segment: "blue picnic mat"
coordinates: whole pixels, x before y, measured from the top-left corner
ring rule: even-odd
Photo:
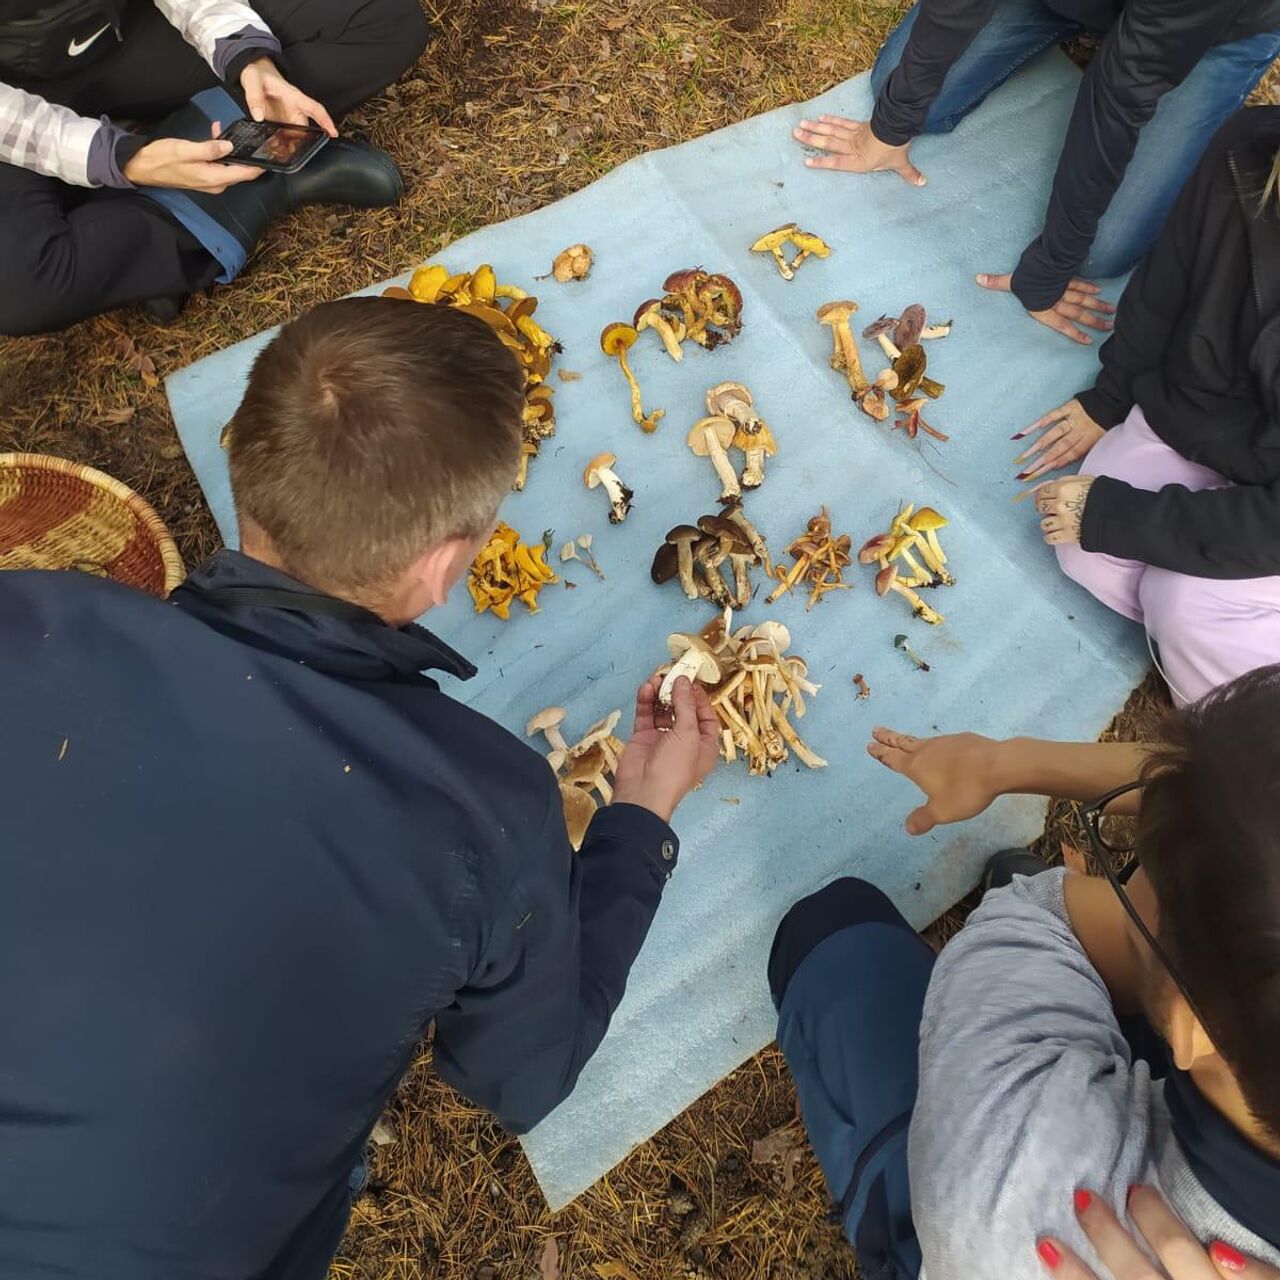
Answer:
[[[865,118],[872,104],[864,76],[813,100],[630,162],[583,191],[527,216],[473,233],[439,257],[452,271],[492,262],[499,278],[537,291],[540,321],[565,344],[558,365],[584,377],[554,385],[558,428],[503,514],[530,542],[552,527],[558,542],[591,531],[606,582],[570,566],[577,590],[547,587],[538,616],[516,607],[509,623],[472,613],[465,591],[427,622],[481,667],[476,679],[447,689],[520,734],[529,715],[550,702],[566,705],[574,733],[615,707],[629,711],[637,684],[666,656],[666,634],[700,627],[710,610],[648,580],[649,560],[668,527],[713,509],[718,490],[707,461],[690,457],[684,439],[713,383],[744,380],[780,443],[764,487],[747,505],[778,557],[823,503],[856,545],[885,527],[902,499],[933,505],[952,519],[943,537],[959,585],[931,596],[948,620],[936,630],[911,619],[903,600],[876,598],[869,571],[854,568],[857,585],[806,614],[802,597],[765,605],[761,591],[743,619],[780,618],[822,689],[797,727],[831,767],[814,773],[789,762],[768,780],[725,766],[676,815],[683,856],[608,1037],[571,1098],[523,1142],[551,1207],[563,1206],[774,1036],[764,968],[774,927],[790,904],[838,874],[858,874],[883,886],[915,925],[924,926],[973,887],[988,853],[1039,834],[1043,802],[1005,799],[979,820],[912,841],[900,829],[915,789],[867,759],[863,747],[875,722],[921,733],[958,730],[1094,739],[1141,677],[1147,662],[1140,630],[1104,609],[1060,574],[1028,504],[1012,505],[1012,433],[1092,380],[1096,356],[1029,321],[1013,299],[977,290],[974,272],[1009,270],[1038,225],[1079,75],[1056,53],[1016,76],[948,139],[920,141],[914,150],[931,183],[917,191],[890,174],[860,179],[806,169],[788,133],[800,116],[830,110]],[[930,417],[952,440],[922,449],[855,412],[841,379],[827,367],[831,334],[814,321],[815,308],[836,297],[859,300],[865,320],[920,300],[934,319],[956,318],[952,337],[929,345],[930,370],[948,389]],[[745,293],[745,328],[737,341],[712,353],[691,348],[678,366],[646,334],[633,360],[647,403],[667,409],[656,435],[644,438],[630,419],[623,378],[597,347],[604,323],[629,317],[673,269],[697,264],[731,273]],[[238,403],[250,363],[270,331],[202,360],[166,381],[179,434],[227,542],[237,538],[219,432]],[[807,262],[790,284],[747,246],[762,232],[791,219],[829,239],[832,257]],[[584,462],[606,448],[637,495],[627,523],[610,527],[603,495],[582,486]],[[532,283],[561,248],[580,240],[596,249],[596,268],[583,284]],[[891,641],[903,630],[933,670],[915,671]],[[853,673],[864,672],[873,696],[856,702]],[[864,342],[869,369],[883,364]]]

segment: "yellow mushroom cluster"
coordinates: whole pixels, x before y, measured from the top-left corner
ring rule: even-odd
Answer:
[[[559,580],[546,561],[547,547],[543,541],[530,545],[522,542],[517,532],[501,521],[492,536],[474,560],[468,572],[467,585],[477,613],[490,611],[503,620],[508,619],[512,601],[519,600],[531,612],[538,612],[537,596],[543,587]]]
[[[522,449],[514,489],[524,489],[530,457],[536,456],[542,440],[552,435],[555,429],[553,390],[547,383],[553,356],[561,350],[557,341],[532,318],[539,301],[520,287],[498,283],[492,266],[484,263],[471,272],[451,273],[443,265],[429,264],[416,269],[406,289],[394,286],[383,291],[385,296],[452,306],[480,317],[492,328],[504,345],[515,353],[525,374],[526,407],[524,411]]]
[[[543,709],[530,719],[525,727],[527,736],[543,733],[551,748],[547,757],[559,783],[567,830],[574,850],[580,849],[588,826],[598,807],[593,791],[598,793],[603,804],[611,803],[613,793],[611,780],[626,745],[613,733],[621,717],[621,711],[616,709],[590,727],[577,742],[570,744],[563,735],[561,727],[568,715],[564,707],[552,706]]]
[[[933,626],[944,622],[943,615],[929,606],[917,593],[917,589],[955,585],[955,579],[947,567],[947,559],[937,533],[950,522],[933,508],[907,504],[901,507],[888,530],[869,539],[859,551],[859,563],[878,566],[875,591],[882,597],[892,592],[903,596],[911,606],[915,615]]]
[[[792,280],[798,268],[810,257],[826,259],[832,250],[819,235],[800,229],[795,223],[787,223],[763,235],[750,246],[752,252],[771,254],[779,273],[784,280]],[[789,243],[796,250],[794,255],[789,261],[783,251],[783,246]]]
[[[791,717],[802,718],[806,711],[805,697],[817,694],[820,686],[809,681],[807,665],[801,657],[787,654],[791,638],[787,627],[773,620],[733,629],[731,610],[727,609],[698,634],[675,633],[668,637],[668,648],[672,661],[660,670],[663,677],[658,696],[659,704],[670,705],[674,683],[682,676],[705,685],[720,726],[722,757],[730,764],[743,757],[752,776],[766,776],[793,755],[812,770],[828,764],[802,740],[791,723]]]

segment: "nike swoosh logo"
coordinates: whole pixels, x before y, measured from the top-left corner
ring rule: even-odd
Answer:
[[[83,41],[78,41],[73,38],[66,49],[69,57],[77,57],[87,49],[101,36],[112,27],[109,22]]]

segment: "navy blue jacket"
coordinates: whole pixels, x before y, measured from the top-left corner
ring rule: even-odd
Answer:
[[[297,582],[236,552],[221,552],[167,603],[77,573],[0,573],[0,756],[5,782],[0,828],[0,1275],[108,1280],[321,1280],[347,1217],[347,1182],[369,1132],[433,1018],[437,1071],[516,1132],[532,1126],[566,1096],[608,1027],[677,855],[674,833],[653,813],[624,804],[600,811],[578,858],[570,851],[554,776],[535,750],[442,692],[422,668],[471,675],[465,660],[422,627],[392,628],[351,605],[338,616],[246,602],[243,588],[282,590],[305,609],[318,607]]]

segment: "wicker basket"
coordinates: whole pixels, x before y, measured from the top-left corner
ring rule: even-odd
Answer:
[[[174,541],[156,512],[130,488],[100,471],[56,457],[19,453],[0,453],[0,569],[75,569],[112,579],[163,598],[184,579],[185,571]]]

